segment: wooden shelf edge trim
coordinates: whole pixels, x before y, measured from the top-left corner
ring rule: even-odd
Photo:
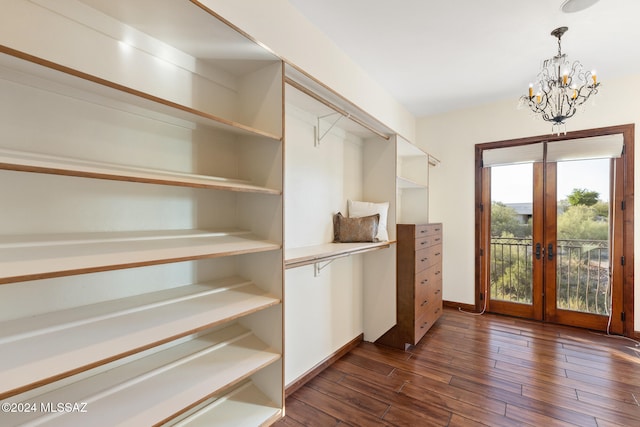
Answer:
[[[285,389],[285,398],[288,397],[327,368],[359,345],[364,339],[364,334],[360,334],[320,362],[308,371],[290,383]]]
[[[83,363],[74,369],[48,376],[44,378],[24,384],[16,388],[4,390],[0,392],[0,400],[4,399],[71,376],[147,350],[187,336],[201,332],[236,320],[240,318],[269,308],[280,304],[281,300],[274,297],[269,298],[265,292],[265,301],[238,310],[231,315],[223,317],[212,318],[211,321],[203,322],[192,327],[186,328],[177,333],[173,333],[160,339],[156,339],[134,348],[130,348],[126,351],[120,351],[103,358],[97,358],[90,363]],[[252,284],[241,285],[240,288],[247,286],[256,286]],[[140,334],[141,330],[136,330],[135,333]],[[101,318],[97,321],[103,321]]]
[[[0,322],[0,346],[25,339],[31,339],[39,336],[59,333],[66,330],[81,327],[95,323],[132,315],[151,312],[168,307],[213,297],[219,298],[229,295],[233,295],[239,291],[241,295],[249,295],[263,299],[261,303],[253,303],[251,307],[256,305],[267,306],[278,304],[281,300],[267,291],[260,288],[252,281],[238,276],[230,276],[210,281],[202,282],[110,300],[60,310],[37,315]]]
[[[166,253],[161,256],[154,254],[147,254],[147,250],[140,250],[136,252],[131,252],[128,256],[102,263],[94,260],[90,262],[83,259],[76,265],[70,261],[83,252],[72,253],[63,257],[57,256],[57,269],[43,270],[40,265],[44,260],[36,259],[29,260],[26,267],[17,268],[14,272],[0,277],[0,285],[5,284],[34,280],[124,269],[163,264],[240,255],[278,250],[282,248],[281,244],[253,237],[246,240],[250,245],[238,244],[228,248],[224,243],[218,248],[216,242],[211,243],[205,252],[201,246],[195,246],[193,250],[181,248],[182,254],[176,256],[165,248]],[[200,243],[200,236],[196,234],[191,238],[196,242]],[[80,241],[71,243],[86,244],[96,243],[91,241]],[[10,250],[14,244],[4,245],[3,250]],[[239,232],[230,234],[246,234],[250,236],[250,232]],[[56,247],[44,241],[44,246]],[[94,259],[103,260],[99,256],[93,255]],[[64,240],[57,247],[64,247]],[[124,239],[132,242],[137,239]],[[8,260],[5,265],[10,266],[11,264]],[[144,238],[140,240],[154,240],[148,238]],[[67,266],[59,266],[64,262]],[[128,241],[121,243],[126,246]],[[164,239],[170,241],[171,237]],[[136,260],[131,259],[135,255]],[[27,270],[34,268],[32,272]],[[39,247],[35,244],[30,246]]]
[[[159,105],[183,112],[193,116],[213,122],[227,127],[233,129],[257,136],[265,137],[277,141],[281,141],[283,137],[264,131],[227,119],[222,118],[166,99],[117,83],[44,59],[4,45],[0,44],[0,52],[23,60],[91,82],[124,93],[128,94],[153,103]]]
[[[188,404],[173,408],[170,402],[164,402],[163,415],[157,415],[154,425],[161,424],[177,417],[218,394],[224,393],[247,379],[252,375],[281,359],[282,355],[273,350],[244,328],[233,326],[202,336],[202,338],[215,337],[215,340],[205,346],[199,345],[192,347],[189,341],[150,356],[162,355],[159,359],[155,359],[149,367],[144,357],[130,363],[78,381],[62,388],[53,390],[28,400],[33,401],[44,399],[48,401],[72,401],[77,398],[89,402],[92,408],[97,407],[98,413],[110,410],[100,400],[110,395],[109,390],[117,389],[126,395],[137,395],[134,390],[142,388],[147,381],[167,383],[169,379],[175,380],[175,375],[171,372],[192,371],[188,366],[194,363],[200,363],[214,359],[241,356],[237,363],[244,365],[237,375],[230,375],[215,369],[210,370],[208,374],[210,383],[205,389],[202,385],[202,379],[190,374],[191,379],[200,382],[199,391],[194,389],[191,382],[179,384],[181,393],[176,396],[181,400],[185,400],[184,394],[188,387],[193,399]],[[164,387],[155,389],[158,398],[169,399]],[[28,418],[38,418],[37,414],[21,414]],[[128,412],[136,411],[135,407],[129,407]],[[114,374],[118,380],[109,379]],[[123,414],[115,414],[116,417],[127,416]],[[234,336],[228,336],[231,331]],[[115,371],[122,372],[115,375]]]
[[[70,165],[64,166],[64,159],[39,154],[4,150],[0,150],[0,169],[35,173],[48,174],[120,181],[200,188],[281,195],[281,191],[258,186],[239,180],[221,178],[217,177],[131,167],[72,159],[68,159]],[[78,163],[80,167],[73,168],[71,163]],[[53,160],[54,163],[47,165],[43,163]],[[24,159],[19,159],[20,154],[24,155]],[[13,159],[7,157],[7,153],[13,157]],[[123,171],[118,174],[117,169]]]
[[[285,259],[285,269],[289,269],[331,260],[348,256],[355,255],[377,250],[389,248],[396,241],[384,241],[386,242],[364,243],[360,246],[349,248],[343,248],[328,252],[324,251],[320,252],[316,255],[303,256],[289,259]],[[340,243],[335,243],[335,245],[343,245]]]
[[[196,425],[201,426],[206,423],[208,425],[215,425],[215,420],[219,419],[219,412],[225,412],[226,406],[244,406],[248,403],[249,408],[244,408],[243,415],[245,415],[248,411],[251,418],[256,418],[251,412],[256,412],[260,411],[260,420],[258,421],[259,425],[270,425],[278,419],[282,417],[282,408],[278,407],[269,399],[255,386],[250,379],[228,392],[216,397],[214,401],[197,410],[175,424],[174,427],[190,427],[194,421]],[[239,408],[233,410],[236,414]],[[227,415],[224,419],[230,421]]]
[[[242,314],[231,319],[227,319],[210,323],[184,332],[134,349],[100,360],[88,365],[78,367],[78,368],[37,381],[9,390],[0,393],[0,400],[2,400],[55,382],[110,363],[133,355],[187,336],[193,334],[201,332],[214,327],[234,320],[243,315],[249,315],[262,309],[257,309]]]
[[[278,248],[262,248],[258,249],[238,250],[233,251],[214,253],[203,255],[179,257],[129,263],[119,263],[106,266],[79,268],[53,272],[32,274],[10,277],[0,277],[0,285],[28,281],[92,273],[125,269],[165,264],[216,258],[221,257],[238,255],[276,250]]]
[[[166,425],[169,422],[186,413],[212,398],[217,394],[223,394],[236,387],[252,375],[266,368],[281,358],[280,354],[277,358],[273,358],[270,360],[266,360],[260,365],[253,368],[234,380],[223,386],[219,387],[206,396],[205,396],[189,405],[179,409],[170,416],[159,422],[153,425],[158,427]]]

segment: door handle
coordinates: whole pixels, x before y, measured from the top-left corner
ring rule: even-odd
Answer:
[[[541,245],[540,243],[536,243],[535,248],[535,256],[538,261],[541,257]]]
[[[553,244],[551,243],[549,243],[548,248],[548,260],[552,261],[554,257],[553,248]]]

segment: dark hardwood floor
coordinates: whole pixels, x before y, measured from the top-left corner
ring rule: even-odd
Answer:
[[[446,308],[444,315],[419,343],[406,352],[364,342],[286,399],[286,415],[275,426],[336,426],[341,425],[364,426],[388,425],[397,426],[517,426],[522,425],[545,426],[640,426],[640,349],[630,340],[607,337],[582,330],[493,315],[473,316]]]

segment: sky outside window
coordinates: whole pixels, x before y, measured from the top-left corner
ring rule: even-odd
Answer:
[[[584,160],[560,162],[557,169],[559,186],[558,191],[558,200],[564,200],[576,188],[599,192],[601,202],[608,202],[609,196],[609,169],[610,159],[595,159],[593,160]],[[514,164],[516,165],[498,166],[492,167],[491,200],[507,204],[514,203],[533,203],[533,189],[532,164]]]

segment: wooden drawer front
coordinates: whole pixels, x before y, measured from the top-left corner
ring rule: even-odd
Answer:
[[[439,263],[431,267],[430,272],[431,272],[431,276],[429,279],[429,285],[433,287],[434,291],[437,288],[441,289],[442,287],[442,265],[443,264]]]
[[[415,237],[418,238],[438,234],[442,234],[442,224],[421,224],[415,226]]]
[[[415,286],[415,290],[416,308],[421,305],[425,299],[432,300],[432,295],[436,289],[441,289],[441,267],[438,265],[434,265],[420,272],[416,275]]]
[[[416,273],[422,271],[426,269],[431,265],[433,265],[433,255],[430,256],[430,248],[427,248],[416,251],[415,264],[415,269]]]
[[[440,306],[442,302],[442,284],[441,280],[434,280],[427,283],[428,284],[421,285],[416,289],[415,308],[415,317],[417,318],[427,311],[427,306],[435,303],[436,305]]]
[[[418,250],[436,245],[442,243],[442,235],[439,233],[422,237],[418,236],[415,240],[415,249]]]
[[[441,266],[442,264],[442,245],[436,245],[429,248],[428,247],[429,254],[428,254],[430,261],[430,266],[434,265],[438,265]]]
[[[415,269],[416,273],[434,265],[441,265],[442,253],[441,245],[434,246],[416,251],[415,265]]]
[[[423,270],[416,274],[415,278],[415,282],[416,294],[419,294],[421,288],[425,288],[429,284],[435,280],[434,275],[437,266],[432,266],[434,267]]]
[[[414,334],[414,342],[417,343],[426,333],[442,314],[442,309],[441,304],[434,301],[428,304],[427,304],[425,312],[418,318],[415,323]]]
[[[417,293],[415,301],[415,319],[420,318],[425,313],[429,306],[434,300],[431,293],[428,286],[424,286],[424,290],[421,294]]]

